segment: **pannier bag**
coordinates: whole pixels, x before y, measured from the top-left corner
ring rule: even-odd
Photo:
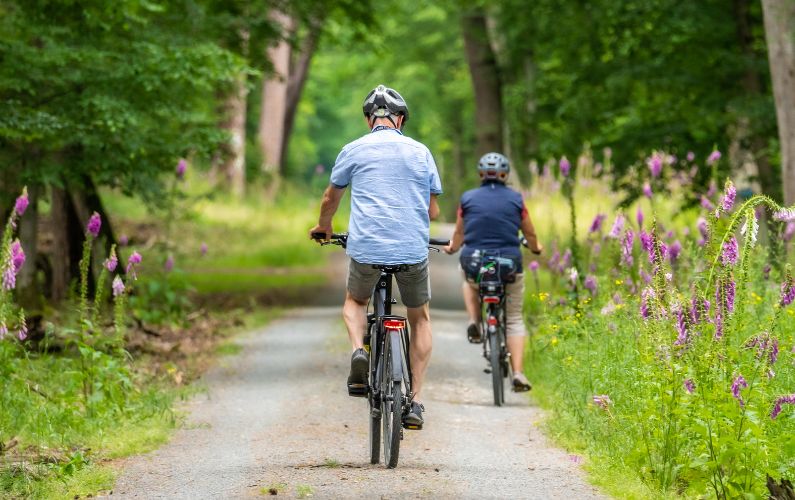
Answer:
[[[515,281],[517,272],[517,264],[513,259],[509,258],[501,257],[497,254],[486,251],[476,250],[470,257],[461,257],[461,265],[466,277],[468,281],[479,283],[493,282],[512,283]]]

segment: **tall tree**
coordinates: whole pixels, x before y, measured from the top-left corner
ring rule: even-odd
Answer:
[[[285,131],[285,118],[287,111],[288,84],[290,76],[290,65],[292,53],[292,49],[288,38],[293,30],[295,25],[293,18],[284,12],[276,10],[271,13],[274,23],[279,26],[283,34],[281,38],[267,47],[266,56],[272,67],[272,71],[263,79],[261,106],[259,122],[259,140],[262,156],[262,170],[275,179],[282,175],[282,162]]]
[[[486,14],[482,9],[476,8],[462,14],[461,22],[466,58],[468,62],[474,92],[475,104],[476,138],[476,154],[481,155],[491,151],[503,151],[502,90],[500,72],[495,53],[489,39]]]
[[[764,21],[769,57],[769,61],[776,107],[776,112],[781,151],[784,202],[788,205],[795,204],[795,0],[763,0]]]

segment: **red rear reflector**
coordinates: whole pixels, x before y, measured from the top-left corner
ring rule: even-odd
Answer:
[[[496,326],[498,322],[496,317],[495,317],[492,316],[487,319],[487,324],[490,326]]]
[[[496,296],[487,296],[483,298],[483,301],[486,303],[493,303],[495,304],[500,302],[500,298]]]
[[[383,323],[384,327],[388,329],[402,329],[406,326],[404,321],[396,320],[385,320]]]

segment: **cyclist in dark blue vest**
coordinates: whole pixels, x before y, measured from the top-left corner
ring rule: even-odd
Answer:
[[[455,231],[450,243],[444,250],[450,255],[462,248],[461,262],[464,273],[463,296],[471,322],[466,332],[470,342],[481,343],[480,320],[480,305],[476,280],[481,254],[488,252],[514,261],[516,272],[516,280],[505,285],[506,301],[506,339],[511,358],[514,391],[529,391],[531,387],[523,371],[523,356],[525,339],[527,335],[522,314],[524,287],[519,231],[524,234],[531,251],[537,254],[544,249],[539,242],[521,194],[505,185],[510,171],[510,165],[506,157],[498,153],[488,153],[480,159],[478,169],[482,183],[480,187],[466,192],[461,196]]]

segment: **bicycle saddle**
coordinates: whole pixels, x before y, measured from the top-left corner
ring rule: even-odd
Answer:
[[[395,273],[400,272],[407,271],[409,266],[405,264],[395,265],[383,265],[373,264],[372,267],[386,273]]]

